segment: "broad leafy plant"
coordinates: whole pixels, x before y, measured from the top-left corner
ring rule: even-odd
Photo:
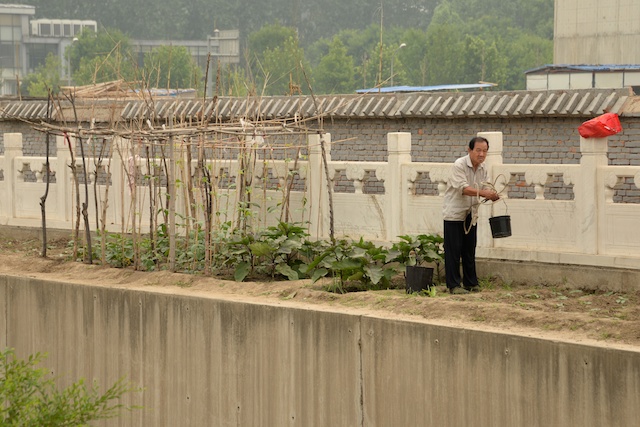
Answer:
[[[391,279],[397,272],[397,262],[392,262],[396,254],[391,254],[386,248],[377,246],[370,242],[365,241],[361,238],[357,243],[346,240],[339,240],[328,247],[308,265],[306,271],[314,281],[326,276],[333,277],[334,281],[329,290],[343,293],[351,285],[358,283],[358,289],[383,288],[389,287]]]
[[[439,279],[441,275],[441,267],[444,262],[444,240],[442,236],[433,234],[422,234],[418,235],[407,235],[397,236],[400,240],[394,243],[391,250],[397,254],[395,260],[406,266],[416,266],[434,265]]]

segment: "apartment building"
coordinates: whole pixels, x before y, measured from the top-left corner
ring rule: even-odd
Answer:
[[[52,54],[59,58],[61,65],[60,74],[63,80],[72,83],[69,63],[67,59],[66,50],[85,29],[92,31],[98,31],[97,21],[91,20],[47,19],[33,19],[36,12],[35,7],[26,5],[0,4],[0,96],[17,95],[21,79],[44,63],[47,56]],[[234,64],[239,62],[239,30],[216,31],[205,40],[130,40],[141,66],[144,54],[162,45],[185,46],[199,66],[204,70],[209,56],[223,64]]]

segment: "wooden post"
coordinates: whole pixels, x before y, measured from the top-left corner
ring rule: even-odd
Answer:
[[[167,180],[167,188],[169,196],[169,261],[170,271],[175,272],[176,270],[176,250],[175,231],[176,227],[175,220],[176,193],[175,184],[175,171],[176,165],[174,141],[174,136],[169,136],[169,156],[170,160],[169,169],[169,176]],[[173,117],[171,114],[170,120],[172,123]]]

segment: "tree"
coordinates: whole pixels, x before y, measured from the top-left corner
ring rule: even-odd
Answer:
[[[440,84],[466,83],[462,81],[464,48],[463,37],[465,27],[463,22],[448,2],[444,0],[436,9],[432,20],[426,33],[427,41],[427,84],[433,85]]]
[[[307,86],[306,78],[311,78],[310,73],[310,68],[304,57],[304,51],[299,47],[297,39],[290,37],[283,46],[272,49],[267,49],[263,54],[263,58],[259,72],[256,78],[258,85],[258,91],[267,95],[284,95],[301,94]]]
[[[52,94],[58,94],[61,84],[60,72],[61,62],[57,57],[50,53],[46,56],[45,64],[38,66],[34,72],[26,76],[22,84],[23,90],[25,92],[30,96],[47,98],[50,90]]]
[[[85,30],[75,42],[68,48],[71,67],[74,81],[79,85],[85,85],[123,79],[129,81],[135,80],[136,63],[133,57],[132,48],[129,38],[118,30],[111,30],[105,29],[95,33]]]
[[[498,84],[500,86],[505,85],[507,74],[507,58],[502,54],[498,50],[495,42],[491,42],[476,36],[467,35],[465,39],[464,61],[464,66],[463,83],[476,83],[482,81],[486,81]]]
[[[329,51],[321,60],[319,64],[313,71],[316,76],[314,89],[316,93],[322,94],[331,93],[349,93],[354,91],[354,62],[352,57],[347,54],[347,49],[339,38],[335,37],[329,49]]]
[[[394,86],[404,84],[406,80],[406,76],[402,62],[396,53],[398,46],[391,46],[383,45],[382,52],[382,56],[380,56],[380,44],[378,43],[369,53],[369,60],[363,66],[368,88],[376,86],[379,84],[383,87],[391,85],[390,81],[391,73],[391,62],[393,58],[393,62]]]
[[[62,390],[57,389],[54,379],[50,378],[46,369],[37,367],[45,356],[39,353],[30,356],[25,360],[17,358],[13,350],[6,349],[0,353],[0,426],[84,426],[90,421],[117,417],[122,410],[136,409],[117,402],[121,397],[129,392],[138,391],[120,379],[102,394],[96,381],[90,387],[81,379]]]
[[[146,54],[144,59],[145,73],[148,87],[173,89],[184,88],[195,88],[199,85],[201,71],[185,46],[160,46],[152,51]]]
[[[427,47],[427,38],[425,32],[414,28],[410,28],[403,32],[399,39],[402,42],[407,41],[407,45],[398,52],[398,57],[403,65],[406,75],[406,84],[416,86],[424,86],[427,82],[427,56],[428,52]]]
[[[553,59],[553,41],[534,35],[522,32],[516,29],[512,29],[503,35],[503,39],[505,45],[503,49],[507,57],[508,62],[505,86],[511,89],[520,90],[525,89],[526,85],[525,71],[544,64],[552,63]]]

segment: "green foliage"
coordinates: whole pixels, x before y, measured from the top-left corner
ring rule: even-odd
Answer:
[[[398,263],[393,262],[393,257],[386,248],[377,246],[370,242],[366,242],[361,238],[359,242],[353,242],[343,239],[337,241],[325,249],[307,266],[306,273],[311,275],[312,282],[327,276],[335,278],[333,282],[327,289],[331,291],[342,293],[355,286],[355,290],[378,289],[389,288],[391,279],[398,271]]]
[[[406,235],[398,236],[400,240],[392,245],[392,251],[397,251],[396,261],[406,265],[421,265],[425,263],[440,263],[444,261],[444,253],[443,248],[444,238],[438,235],[428,234],[422,234],[418,235]]]
[[[304,57],[304,51],[299,46],[298,41],[295,37],[290,37],[285,41],[283,45],[272,49],[270,48],[263,53],[262,61],[259,65],[260,69],[256,76],[257,85],[259,92],[268,95],[291,95],[300,94],[304,91],[307,92],[307,83],[306,78],[310,78],[311,71],[310,67]]]
[[[23,91],[27,93],[29,96],[45,98],[49,96],[49,90],[54,96],[58,93],[61,85],[60,70],[61,66],[61,62],[57,57],[50,53],[46,56],[45,64],[37,67],[34,73],[28,74],[22,83]]]
[[[429,64],[427,60],[428,49],[427,46],[427,36],[425,31],[420,30],[413,28],[408,28],[398,38],[398,44],[405,42],[406,46],[398,52],[398,57],[400,61],[404,66],[404,71],[406,74],[406,83],[412,85],[423,86],[427,84],[427,70]]]
[[[296,39],[296,32],[294,28],[284,26],[277,24],[264,26],[250,35],[248,44],[249,50],[258,62],[262,62],[265,53],[270,50],[274,50],[284,45],[289,39]]]
[[[85,426],[91,421],[116,417],[124,410],[135,409],[119,402],[120,398],[130,392],[139,390],[133,388],[121,378],[102,394],[98,382],[89,385],[82,379],[61,390],[56,386],[54,378],[49,377],[47,369],[38,367],[45,356],[39,353],[30,356],[25,360],[17,358],[13,350],[6,349],[0,353],[0,426]]]
[[[68,48],[69,52],[74,82],[78,85],[85,85],[123,79],[129,81],[135,80],[135,74],[136,64],[133,58],[131,43],[128,37],[118,30],[110,29],[108,30],[101,30],[95,33],[85,30],[75,42]]]
[[[293,281],[305,276],[300,267],[314,254],[313,245],[308,240],[308,235],[302,227],[296,224],[281,222],[276,226],[271,226],[262,232],[254,234],[241,234],[228,242],[228,259],[223,262],[228,266],[235,265],[234,279],[242,282],[248,275],[266,275],[273,279],[282,277]]]
[[[185,88],[195,88],[199,85],[201,70],[195,63],[187,48],[183,46],[159,46],[152,51],[146,54],[144,59],[145,75],[147,79],[147,87],[172,89]]]
[[[381,54],[379,42],[369,53],[370,59],[364,67],[367,81],[371,82],[368,86],[373,87],[379,84],[383,86],[390,86],[391,70],[391,63],[393,58],[393,63],[394,85],[399,85],[406,84],[406,76],[402,62],[398,55],[398,46],[391,46],[383,45]]]
[[[427,83],[431,85],[444,84],[469,83],[464,81],[462,75],[464,71],[463,67],[464,61],[464,38],[463,34],[464,24],[456,12],[452,10],[447,2],[443,2],[436,10],[431,24],[426,32],[427,44],[427,67],[426,71]]]
[[[112,266],[118,268],[123,268],[134,264],[134,253],[133,240],[120,234],[114,233],[106,236],[99,236],[96,247],[100,247],[100,240],[105,237],[106,241],[106,248],[105,252],[106,258],[106,262]]]
[[[410,2],[395,0],[385,2],[362,0],[354,2],[304,3],[275,0],[255,14],[255,6],[244,0],[229,3],[218,0],[160,0],[142,11],[139,1],[114,0],[112,7],[105,8],[101,3],[78,0],[65,0],[64,7],[55,2],[34,0],[38,15],[75,18],[75,11],[82,9],[84,14],[95,19],[109,29],[83,35],[71,47],[71,66],[76,84],[86,84],[122,78],[129,81],[148,79],[162,87],[195,87],[200,77],[186,66],[180,71],[172,69],[170,83],[166,69],[167,61],[149,66],[155,73],[148,70],[145,77],[136,74],[137,58],[132,58],[129,37],[140,39],[179,39],[202,40],[216,28],[240,29],[243,68],[224,70],[215,93],[222,95],[281,95],[308,92],[303,69],[310,80],[312,75],[314,93],[351,93],[355,89],[374,86],[380,81],[389,80],[391,58],[396,47],[405,42],[407,46],[397,52],[394,62],[394,84],[425,85],[487,81],[499,83],[500,90],[523,89],[525,80],[523,71],[553,61],[553,0],[419,0]],[[380,71],[380,42],[384,45],[381,76]],[[336,37],[342,44],[342,48],[335,43]],[[209,71],[215,78],[217,69]],[[164,76],[158,79],[158,68]]]
[[[442,267],[444,263],[444,240],[442,236],[430,234],[422,234],[418,235],[406,235],[398,236],[400,240],[392,245],[391,251],[395,256],[394,260],[406,266],[411,266],[429,264],[433,264],[436,270],[437,280],[441,282]]]
[[[268,277],[274,280],[296,280],[309,277],[314,282],[324,277],[334,277],[336,285],[335,290],[343,292],[354,286],[358,289],[385,289],[391,286],[391,280],[398,272],[400,253],[361,239],[355,242],[343,239],[332,244],[326,241],[311,241],[307,232],[300,224],[281,222],[260,232],[250,233],[231,229],[231,223],[224,223],[212,236],[212,270],[225,277],[231,277],[238,282],[253,278],[260,279]],[[105,237],[105,259],[108,264],[120,268],[133,266],[138,252],[138,267],[142,270],[153,270],[166,267],[168,260],[169,237],[164,225],[158,229],[153,244],[148,236],[138,237],[135,243],[131,237],[112,233]],[[203,231],[196,227],[187,239],[178,236],[176,244],[176,267],[178,271],[191,272],[203,271],[205,252]],[[101,259],[100,252],[94,258]]]
[[[491,42],[478,36],[466,35],[464,43],[464,73],[463,82],[477,82],[482,81],[496,83],[502,87],[506,81],[507,75],[507,58],[499,52],[495,42]]]
[[[348,93],[352,92],[356,89],[354,85],[354,71],[355,71],[353,58],[347,54],[347,49],[339,38],[335,37],[329,48],[329,51],[320,61],[319,65],[315,68],[314,73],[317,76],[314,90],[320,93]]]

